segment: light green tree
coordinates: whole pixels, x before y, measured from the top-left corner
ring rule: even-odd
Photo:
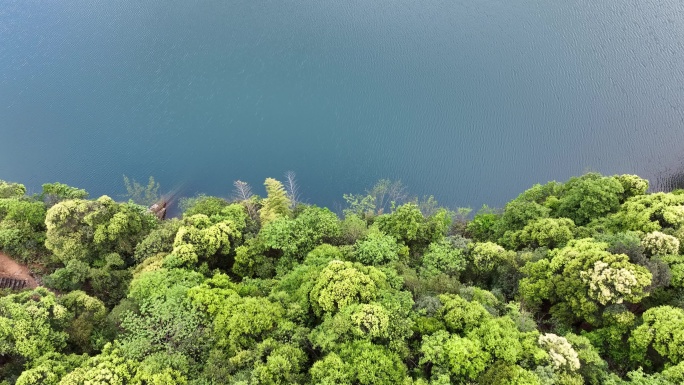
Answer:
[[[674,255],[678,254],[680,246],[679,240],[675,237],[658,231],[654,231],[645,235],[642,240],[641,245],[649,256],[665,255]]]
[[[570,218],[576,225],[584,225],[596,218],[602,217],[609,213],[616,212],[620,206],[621,200],[625,193],[623,185],[617,177],[604,177],[596,173],[589,173],[582,176],[572,178],[561,186],[558,196],[559,196],[557,205],[554,211],[554,216],[559,217]]]
[[[44,246],[45,236],[45,220],[46,212],[44,203],[21,197],[12,198],[0,198],[0,251],[19,258],[26,262],[36,262],[49,263],[48,253]]]
[[[290,201],[284,188],[282,183],[272,178],[267,178],[264,183],[266,189],[267,195],[263,202],[263,205],[260,211],[260,217],[262,225],[264,225],[274,220],[278,217],[288,217],[291,215],[290,206]]]
[[[441,274],[446,274],[450,276],[457,277],[466,267],[467,260],[464,250],[456,247],[453,244],[449,239],[444,239],[430,244],[427,251],[422,257],[421,274],[426,277],[432,277]]]
[[[481,275],[485,275],[492,272],[497,265],[511,260],[516,253],[508,251],[503,247],[493,242],[485,242],[483,243],[476,243],[472,244],[469,254],[469,258],[471,262],[473,271]]]
[[[83,364],[62,378],[58,385],[78,385],[82,384],[99,385],[123,385],[132,383],[132,380],[135,375],[138,364],[136,362],[126,358],[122,355],[121,351],[111,344],[107,344],[99,355],[92,357]]]
[[[684,324],[684,310],[668,306],[660,306],[649,309],[642,315],[643,323],[635,329],[630,337],[631,355],[635,362],[647,365],[654,363],[662,363],[662,359],[667,363],[674,365],[684,360],[684,335],[682,327]],[[653,349],[655,355],[649,355],[649,348]]]
[[[569,241],[574,238],[575,226],[574,222],[570,219],[566,218],[542,218],[529,222],[522,230],[515,232],[506,232],[503,239],[505,245],[514,249],[545,247],[551,249],[564,246]]]
[[[349,305],[356,303],[368,303],[376,299],[380,289],[387,288],[386,275],[376,268],[364,266],[357,263],[345,262],[334,260],[327,264],[319,274],[309,295],[313,309],[317,315],[321,315],[325,312],[335,312]]]
[[[71,320],[65,330],[69,335],[69,342],[77,347],[78,351],[90,353],[103,347],[104,341],[103,331],[107,310],[103,302],[96,298],[89,296],[85,292],[76,290],[58,298],[59,303],[66,308],[69,313],[68,318]]]
[[[47,207],[51,207],[55,204],[65,200],[80,199],[85,199],[89,196],[86,190],[73,187],[57,182],[42,185],[42,192],[40,197]]]
[[[164,268],[142,274],[131,282],[128,298],[135,304],[137,311],[125,313],[120,324],[116,327],[121,330],[119,350],[128,358],[139,360],[153,353],[179,353],[194,356],[201,355],[207,338],[207,320],[187,295],[188,291],[204,281],[204,277],[196,272],[179,269],[162,269]]]
[[[420,350],[423,356],[420,361],[421,365],[432,364],[432,376],[437,377],[441,375],[450,375],[452,383],[465,383],[476,379],[480,374],[486,370],[489,364],[491,357],[489,353],[485,352],[479,342],[443,331],[438,331],[431,335],[424,337]]]
[[[623,201],[629,198],[640,195],[645,195],[649,187],[649,181],[636,175],[624,174],[622,175],[615,176],[622,186],[624,191],[624,194],[622,198]]]
[[[237,225],[231,220],[224,220],[214,224],[205,214],[197,214],[184,219],[184,225],[180,227],[176,233],[171,254],[165,258],[164,264],[169,267],[192,266],[200,262],[215,262],[214,259],[224,257],[230,253],[232,244],[242,240],[242,235],[238,228],[244,228],[244,222]]]
[[[0,179],[0,198],[10,198],[19,197],[23,196],[26,192],[26,188],[23,184],[8,182]]]
[[[487,371],[478,377],[478,384],[487,385],[497,385],[501,384],[520,385],[542,385],[541,381],[537,375],[533,372],[518,365],[511,365],[501,361],[488,367]]]
[[[607,217],[603,225],[614,231],[626,231],[628,230],[646,232],[661,231],[664,227],[680,227],[684,222],[684,212],[682,208],[684,204],[684,195],[678,195],[671,193],[664,193],[660,192],[646,195],[638,195],[628,199],[620,208],[616,213]]]
[[[566,338],[552,333],[544,333],[546,334],[539,335],[538,342],[541,347],[548,351],[553,367],[557,370],[563,370],[571,372],[574,372],[579,370],[581,366],[578,354],[573,348]]]
[[[55,295],[44,288],[39,288],[29,291],[0,297],[0,355],[30,360],[35,360],[47,353],[57,352],[65,347],[69,335],[62,330],[70,320],[70,315],[67,309],[59,303]]]
[[[388,263],[395,262],[399,259],[399,255],[401,248],[397,243],[394,237],[384,234],[375,227],[372,226],[366,237],[356,242],[355,247],[355,256],[357,261],[367,265],[380,265]]]
[[[449,331],[453,333],[466,333],[477,327],[492,316],[483,305],[475,301],[468,301],[458,295],[440,295],[439,299],[443,306],[439,309],[439,315],[444,321]]]
[[[351,385],[354,377],[353,371],[349,367],[336,353],[329,353],[320,360],[316,361],[311,367],[310,371],[311,381],[312,384],[332,385]]]
[[[30,366],[23,371],[16,380],[15,385],[57,385],[63,377],[74,369],[82,364],[89,358],[86,354],[80,355],[71,354],[67,355],[54,352],[45,354],[39,358],[31,362]]]
[[[626,302],[637,303],[648,294],[645,290],[651,283],[651,273],[644,267],[630,263],[628,257],[623,254],[613,254],[607,251],[608,244],[588,238],[569,242],[564,248],[552,251],[550,261],[546,259],[526,264],[523,269],[526,276],[520,283],[520,293],[525,303],[532,306],[540,304],[543,299],[552,303],[551,313],[560,320],[568,323],[583,320],[595,325],[600,322],[600,312],[607,305]]]

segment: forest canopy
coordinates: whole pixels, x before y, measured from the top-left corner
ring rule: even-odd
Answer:
[[[684,191],[648,192],[649,182],[635,175],[604,176],[594,172],[565,181],[534,185],[498,210],[485,206],[474,214],[439,206],[433,197],[411,199],[402,183],[383,180],[363,194],[345,194],[346,207],[338,214],[326,208],[302,203],[293,173],[288,173],[284,182],[267,177],[262,198],[246,182],[236,181],[232,199],[200,195],[182,200],[180,217],[162,220],[147,208],[158,195],[159,186],[151,177],[147,188],[126,180],[130,201],[120,203],[107,196],[89,199],[86,191],[59,183],[45,184],[40,194],[29,195],[20,183],[0,181],[0,252],[31,268],[40,286],[21,290],[0,289],[0,385],[141,384],[420,384],[659,385],[684,383]]]

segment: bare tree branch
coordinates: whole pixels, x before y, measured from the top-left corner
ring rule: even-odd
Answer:
[[[235,188],[233,194],[234,198],[242,203],[247,210],[250,217],[254,220],[258,220],[258,214],[256,206],[252,199],[253,195],[250,185],[246,182],[238,180],[233,183]]]
[[[406,192],[406,188],[401,181],[392,181],[388,179],[381,179],[373,186],[371,190],[367,190],[367,194],[373,198],[375,203],[376,208],[379,214],[392,207],[392,204],[399,205],[403,203],[407,200],[408,196]]]
[[[395,181],[390,184],[388,194],[390,202],[393,202],[398,205],[402,203],[407,200],[408,196],[407,192],[405,187],[400,180]]]
[[[293,171],[287,171],[285,174],[285,181],[284,186],[288,197],[290,201],[290,208],[293,209],[299,202],[299,187],[296,181],[296,173]]]
[[[237,179],[234,183],[234,195],[235,199],[242,201],[249,200],[253,194],[251,190],[251,186],[246,182],[241,181]]]

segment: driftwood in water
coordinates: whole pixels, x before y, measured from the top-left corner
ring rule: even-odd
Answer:
[[[0,288],[9,288],[13,290],[18,290],[22,289],[27,286],[27,281],[22,279],[18,279],[6,277],[0,277]]]
[[[148,212],[153,213],[157,218],[161,220],[165,219],[166,215],[168,201],[167,201],[163,199],[158,202],[152,205],[148,208]]]
[[[169,193],[161,196],[159,200],[148,208],[148,212],[154,214],[158,219],[162,220],[166,218],[167,213],[167,209],[172,203],[175,199],[179,192],[180,188],[181,187],[177,187]]]

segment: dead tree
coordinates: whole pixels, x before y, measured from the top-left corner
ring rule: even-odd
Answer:
[[[285,174],[285,181],[284,185],[287,195],[287,196],[290,201],[290,208],[294,209],[299,202],[300,197],[299,194],[299,187],[296,181],[296,173],[293,171],[287,171]]]
[[[253,194],[250,185],[246,182],[236,180],[234,183],[234,190],[233,195],[235,199],[243,204],[247,210],[250,217],[255,221],[259,218],[256,206],[253,199]]]

